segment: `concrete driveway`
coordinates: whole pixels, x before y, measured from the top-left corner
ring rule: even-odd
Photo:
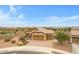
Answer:
[[[47,47],[52,48],[53,47],[53,43],[52,40],[45,40],[47,41],[41,40],[27,40],[30,42],[26,45],[29,46],[34,46]]]
[[[52,40],[27,40],[30,42],[26,45],[29,46],[35,46],[44,47],[53,48],[65,51],[71,52],[72,48],[71,50],[71,45],[67,44],[61,45],[63,46],[55,44]]]

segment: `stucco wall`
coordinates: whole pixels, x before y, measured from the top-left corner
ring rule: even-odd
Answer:
[[[71,35],[79,35],[79,29],[72,29],[71,31]]]
[[[46,37],[47,40],[52,40],[53,39],[53,35],[49,34],[47,34]]]

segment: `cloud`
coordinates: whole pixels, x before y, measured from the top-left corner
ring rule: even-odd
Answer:
[[[16,7],[12,5],[11,6],[10,4],[9,9],[6,13],[2,11],[4,10],[0,9],[0,26],[6,27],[6,26],[10,27],[8,26],[21,26],[23,23],[21,19],[25,16],[22,14],[17,14],[17,10],[18,11]]]
[[[57,16],[48,16],[50,17],[47,17],[44,19],[53,20],[51,19],[55,20],[60,18]]]
[[[17,11],[15,6],[11,5],[9,7],[9,13],[13,14],[13,16],[16,12]]]
[[[0,19],[4,19],[7,20],[5,19],[16,18],[23,18],[25,16],[22,14],[17,14],[17,10],[18,11],[16,7],[12,5],[11,6],[10,4],[9,9],[6,13],[2,11],[4,10],[0,9]]]
[[[10,18],[10,16],[6,13],[4,13],[1,9],[0,11],[0,20],[6,20]]]
[[[68,17],[68,19],[79,19],[79,15],[74,16]]]
[[[46,24],[48,24],[50,26],[79,26],[79,15],[74,15],[76,16],[69,16],[61,17],[53,16],[49,17],[51,16],[47,17]],[[57,18],[54,18],[55,17]]]
[[[23,18],[24,16],[25,15],[21,14],[17,17],[19,18]]]
[[[23,26],[75,26],[73,25],[79,26],[79,15],[69,16],[63,16],[65,17],[61,16],[62,17],[58,16],[51,16],[40,18],[35,18],[26,20],[28,19],[23,16],[25,15],[21,13],[19,14],[18,15],[18,10],[16,6],[11,5],[10,4],[9,9],[6,13],[2,11],[4,10],[0,9],[0,26],[9,27],[16,27],[20,26],[18,27]],[[21,9],[20,7],[19,9]]]
[[[49,20],[47,21],[53,20],[51,21],[55,20],[60,22],[65,21],[74,20],[79,19],[79,15],[74,15],[76,16],[68,16],[62,17],[64,16],[60,17],[56,16],[51,16],[44,18],[47,19]]]

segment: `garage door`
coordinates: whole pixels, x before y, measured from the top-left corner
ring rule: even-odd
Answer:
[[[72,43],[74,43],[79,44],[79,38],[72,38]]]
[[[33,40],[44,40],[44,36],[42,35],[33,35]]]
[[[52,37],[54,36],[50,35],[45,36],[47,37],[47,40],[52,40],[54,38]]]

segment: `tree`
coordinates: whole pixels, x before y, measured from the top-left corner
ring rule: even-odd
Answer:
[[[68,41],[70,40],[70,36],[63,31],[58,31],[55,33],[55,37],[62,46],[63,42]]]
[[[63,29],[65,33],[66,31],[67,33],[71,31],[71,28],[65,28]]]

